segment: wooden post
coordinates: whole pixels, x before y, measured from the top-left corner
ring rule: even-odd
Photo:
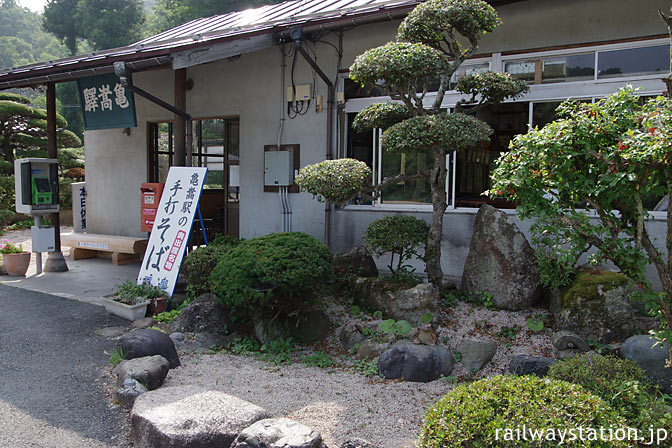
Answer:
[[[48,158],[57,159],[57,143],[56,120],[56,91],[54,83],[48,83],[46,95],[47,115],[47,142]],[[51,226],[55,228],[55,248],[54,252],[50,252],[44,267],[44,272],[64,272],[68,271],[68,267],[61,251],[60,226],[60,218],[59,213],[54,213],[50,215]]]
[[[175,149],[173,165],[178,166],[187,166],[186,161],[186,119],[176,114],[175,117],[174,136],[175,140]],[[174,87],[175,91],[174,102],[175,107],[183,111],[186,111],[186,69],[179,69],[174,71]]]

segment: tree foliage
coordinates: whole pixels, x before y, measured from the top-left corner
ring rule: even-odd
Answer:
[[[0,155],[8,162],[13,162],[17,150],[32,148],[46,148],[47,144],[46,130],[47,126],[47,115],[45,110],[30,106],[27,98],[11,94],[1,93],[0,98]],[[56,117],[57,133],[57,143],[59,147],[70,147],[81,146],[81,141],[75,134],[65,128],[68,122],[58,113]]]
[[[644,198],[665,196],[672,199],[672,105],[669,99],[658,97],[643,104],[632,88],[628,87],[593,104],[565,102],[558,109],[560,119],[514,139],[510,152],[502,155],[492,176],[493,183],[489,194],[493,197],[503,197],[519,202],[518,213],[521,218],[536,218],[532,227],[533,241],[545,263],[546,277],[557,284],[562,284],[578,263],[581,255],[594,248],[590,261],[596,264],[610,260],[647,293],[649,304],[662,320],[662,337],[671,337],[672,319],[672,214],[668,205],[666,249],[667,255],[656,246],[645,225],[650,216],[644,205]],[[652,293],[644,271],[649,262],[655,266],[663,288],[663,294]]]
[[[0,68],[15,67],[41,61],[56,59],[66,54],[65,48],[51,35],[42,29],[42,23],[40,15],[20,6],[13,0],[0,0]]]
[[[465,151],[487,139],[492,132],[486,124],[470,116],[462,114],[448,114],[441,109],[450,78],[467,58],[474,54],[483,35],[494,30],[499,23],[495,10],[483,0],[428,0],[412,10],[399,27],[397,40],[367,51],[357,57],[350,69],[350,78],[362,84],[375,83],[401,105],[386,104],[370,106],[361,111],[355,120],[356,126],[360,130],[378,127],[385,129],[381,142],[382,149],[407,153],[428,152],[433,159],[432,169],[410,175],[401,175],[387,178],[369,190],[378,191],[396,182],[423,177],[429,180],[432,195],[433,217],[426,244],[426,270],[431,283],[442,286],[443,274],[440,263],[444,213],[447,208],[445,186],[447,172],[445,155],[449,151]],[[479,77],[472,77],[462,83],[468,97],[463,101],[481,105],[498,102],[526,91],[526,85],[511,79],[508,75],[492,73]],[[441,81],[430,108],[424,103],[430,88],[437,80]],[[353,188],[351,198],[339,197],[340,201],[354,199],[361,191]]]
[[[393,215],[374,221],[367,227],[364,239],[369,250],[376,255],[381,256],[389,252],[391,255],[388,267],[393,274],[404,268],[403,263],[410,260],[412,256],[421,256],[418,250],[426,241],[429,228],[424,221],[408,215]],[[397,266],[393,266],[395,255],[397,256]]]
[[[295,178],[295,182],[302,190],[310,193],[319,200],[325,199],[336,204],[350,200],[364,190],[367,185],[372,173],[370,168],[363,162],[353,159],[328,160],[303,168]]]

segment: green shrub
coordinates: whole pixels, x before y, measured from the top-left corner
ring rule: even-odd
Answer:
[[[12,210],[8,210],[0,209],[0,229],[1,229],[8,225],[13,217],[15,216],[15,212]]]
[[[187,284],[187,291],[190,297],[196,297],[205,293],[211,292],[211,287],[209,278],[212,271],[224,254],[229,250],[238,244],[238,240],[217,235],[207,247],[200,247],[189,253],[186,257],[181,268],[181,272]]]
[[[365,189],[370,181],[372,171],[365,163],[354,159],[345,158],[334,160],[328,160],[302,168],[294,180],[301,190],[310,193],[320,201],[324,199],[339,204],[353,199]]]
[[[668,413],[664,402],[648,391],[656,392],[647,381],[644,371],[633,362],[613,357],[607,357],[592,355],[585,355],[558,362],[549,369],[548,377],[566,381],[581,385],[584,389],[601,398],[627,420],[630,426],[634,427],[646,432],[652,426],[656,428],[663,428],[672,434],[672,416]]]
[[[272,234],[244,241],[223,255],[210,277],[214,292],[224,306],[229,307],[234,311],[243,313],[288,310],[297,309],[303,304],[311,301],[310,295],[317,287],[331,279],[332,269],[331,265],[332,257],[328,247],[306,233],[293,232]]]
[[[413,256],[420,256],[418,252],[419,247],[426,242],[429,229],[428,225],[423,221],[408,215],[393,215],[374,221],[367,227],[364,239],[369,250],[376,255],[380,256],[388,252],[391,253],[390,263],[388,266],[392,273],[399,272],[403,266],[403,262],[408,260]],[[396,269],[394,267],[394,258],[396,254],[398,259]]]
[[[15,176],[0,176],[0,209],[5,210],[14,210],[15,206],[14,178]]]
[[[543,379],[532,376],[495,376],[457,387],[446,395],[426,412],[418,446],[422,448],[458,448],[462,447],[495,448],[525,447],[530,448],[547,448],[560,446],[558,440],[531,440],[529,430],[553,430],[557,431],[572,430],[578,435],[579,428],[600,430],[600,427],[617,429],[626,427],[625,420],[598,397],[587,392],[580,386],[559,380]],[[581,448],[634,446],[624,442],[595,440],[597,441],[579,440],[570,441],[568,436],[562,446]],[[527,440],[519,440],[514,436],[517,429],[523,430],[523,424],[528,432]],[[506,429],[513,431],[513,441],[510,433],[507,435]]]

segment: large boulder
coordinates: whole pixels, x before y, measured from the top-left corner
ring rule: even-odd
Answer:
[[[647,335],[638,335],[628,338],[623,344],[620,351],[622,357],[632,361],[639,365],[645,372],[652,383],[660,386],[663,391],[667,393],[672,393],[672,368],[667,368],[666,365],[670,359],[670,348],[668,342],[660,342],[656,344],[659,340]]]
[[[469,252],[464,268],[462,280],[462,293],[474,295],[488,293],[492,295],[494,304],[498,309],[519,310],[528,308],[535,304],[541,294],[540,272],[534,251],[523,234],[514,223],[509,221],[507,214],[489,205],[483,205],[476,215]]]
[[[243,430],[234,441],[232,448],[326,448],[319,433],[300,423],[286,418],[273,418],[258,421],[249,427]]]
[[[131,414],[132,436],[136,448],[168,447],[173,448],[205,448],[214,447],[229,448],[240,433],[255,422],[270,417],[265,410],[253,404],[218,391],[210,390],[197,386],[163,387],[162,388],[142,394],[135,401]]]
[[[423,325],[422,316],[429,313],[435,319],[439,312],[441,301],[440,292],[438,288],[431,284],[422,283],[411,288],[390,287],[384,284],[382,280],[374,279],[358,278],[355,283],[354,292],[357,303],[367,309],[374,311],[381,311],[386,317],[398,320],[405,320],[416,326]]]
[[[464,367],[467,372],[477,372],[484,366],[491,361],[495,354],[497,349],[497,345],[495,341],[491,340],[481,340],[465,339],[455,348],[461,354],[461,361]]]
[[[212,294],[203,294],[184,308],[176,318],[172,321],[171,326],[174,332],[206,332],[220,334],[226,334],[236,330],[235,325],[227,313],[217,301],[216,296]]]
[[[429,382],[438,379],[443,375],[448,376],[452,372],[453,366],[452,354],[446,347],[417,345],[408,343],[396,344],[384,352],[380,357],[378,362],[379,372],[387,379],[398,379],[402,378],[406,381],[417,382]]]
[[[571,285],[563,291],[554,291],[551,297],[550,309],[555,319],[555,325],[558,330],[572,331],[585,340],[593,340],[609,343],[622,341],[634,334],[636,327],[635,311],[630,300],[633,290],[627,278],[623,274],[607,271],[583,271],[578,274]]]
[[[326,313],[320,310],[314,309],[301,312],[295,325],[294,325],[297,338],[302,342],[311,343],[317,342],[326,339],[330,332],[331,326],[331,322]]]
[[[162,385],[170,367],[169,363],[163,356],[157,355],[138,358],[123,361],[113,369],[113,373],[117,375],[117,384],[121,387],[128,378],[133,379],[144,385],[147,389],[152,390],[156,389]]]
[[[125,359],[132,359],[156,355],[160,355],[167,359],[171,368],[175,368],[181,365],[173,342],[169,336],[157,330],[149,329],[138,329],[120,337],[117,343],[117,347],[123,352]]]
[[[335,256],[333,264],[334,266],[334,271],[339,275],[355,274],[355,275],[363,277],[378,277],[378,270],[373,257],[369,254],[364,246],[356,246],[346,253]]]

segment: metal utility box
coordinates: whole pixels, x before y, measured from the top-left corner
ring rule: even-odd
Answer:
[[[165,183],[142,183],[141,186],[141,231],[146,232],[151,232],[156,218],[157,210],[159,206]]]
[[[55,228],[42,226],[32,226],[31,229],[32,247],[32,251],[40,253],[47,252],[51,252],[55,251]]]
[[[54,159],[32,158],[15,160],[15,186],[16,208],[17,213],[21,213],[33,215],[58,213],[59,207],[58,162]]]
[[[265,186],[289,186],[293,184],[293,151],[266,151],[265,153],[265,171],[264,169]]]

